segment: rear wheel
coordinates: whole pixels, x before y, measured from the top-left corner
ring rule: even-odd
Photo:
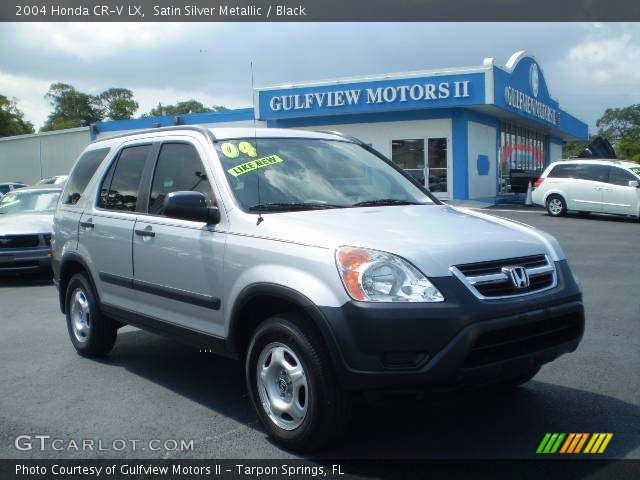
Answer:
[[[84,356],[104,356],[111,351],[115,343],[117,332],[117,323],[101,314],[96,301],[96,297],[91,284],[84,273],[80,273],[73,276],[68,283],[66,294],[66,312],[68,332],[72,343],[77,352]]]
[[[562,197],[558,195],[552,195],[548,197],[546,203],[546,207],[548,212],[550,216],[557,217],[565,215],[567,211],[566,203]]]
[[[259,418],[270,436],[281,445],[291,450],[312,451],[322,448],[332,439],[337,437],[348,424],[348,396],[338,386],[322,341],[308,328],[306,319],[296,314],[284,314],[270,317],[258,327],[251,341],[246,358],[245,372],[248,391]]]

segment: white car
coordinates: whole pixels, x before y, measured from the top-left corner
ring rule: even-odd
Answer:
[[[576,159],[578,160],[564,160],[550,164],[535,183],[532,198],[533,203],[545,206],[550,216],[563,216],[569,211],[604,213],[640,217],[640,164],[621,161]]]

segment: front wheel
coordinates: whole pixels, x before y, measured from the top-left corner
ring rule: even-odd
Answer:
[[[557,217],[565,215],[567,211],[567,207],[565,202],[563,198],[558,195],[550,195],[546,202],[546,207],[548,212],[550,216]]]
[[[270,317],[258,327],[251,341],[246,358],[245,371],[247,386],[252,402],[261,421],[270,436],[285,448],[300,451],[315,451],[325,446],[346,427],[348,416],[348,405],[347,394],[341,390],[337,383],[321,339],[312,333],[305,318],[295,314],[287,314]]]

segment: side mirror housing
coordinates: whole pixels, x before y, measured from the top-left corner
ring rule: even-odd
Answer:
[[[212,225],[220,223],[220,213],[218,207],[208,207],[206,203],[206,198],[201,192],[189,191],[178,191],[167,194],[164,200],[164,215],[170,218],[203,222]]]
[[[633,187],[637,188],[640,187],[640,182],[636,180],[632,180],[628,181],[628,187]]]

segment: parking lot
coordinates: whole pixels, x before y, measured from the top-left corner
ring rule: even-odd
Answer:
[[[46,279],[8,278],[0,279],[0,457],[23,458],[132,458],[282,458],[295,456],[269,442],[248,403],[240,364],[128,327],[120,330],[116,347],[108,358],[98,361],[78,357],[69,342],[63,317],[58,308],[56,288]],[[577,351],[545,366],[535,380],[517,390],[429,394],[420,398],[398,396],[356,401],[353,421],[343,444],[321,456],[352,458],[513,458],[532,457],[545,432],[613,432],[613,439],[604,455],[608,458],[640,458],[640,247],[640,225],[637,221],[600,216],[550,218],[541,210],[494,209],[487,211],[544,229],[558,238],[583,288],[587,315],[585,338]],[[19,450],[13,445],[16,436],[40,434],[67,440],[93,439],[110,448],[116,439],[138,439],[139,449],[88,451],[39,449]],[[145,447],[151,439],[193,440],[193,450],[165,449],[151,451]]]

